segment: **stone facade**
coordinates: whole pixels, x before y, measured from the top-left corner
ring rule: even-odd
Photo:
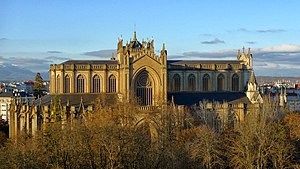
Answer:
[[[117,44],[116,58],[113,53],[110,60],[70,60],[60,64],[50,64],[50,95],[47,104],[42,97],[42,101],[37,101],[33,104],[34,108],[13,107],[13,121],[11,125],[15,126],[14,133],[25,127],[36,126],[51,121],[45,119],[45,117],[50,117],[53,111],[52,100],[54,95],[65,99],[61,106],[73,111],[68,117],[72,117],[78,115],[79,109],[88,111],[87,107],[90,103],[82,104],[87,99],[83,99],[82,103],[78,103],[70,105],[70,101],[75,100],[75,97],[84,96],[87,98],[95,97],[101,93],[112,95],[116,95],[119,99],[129,99],[133,97],[139,99],[142,110],[149,110],[153,107],[161,105],[165,105],[169,102],[176,105],[183,105],[191,107],[195,105],[201,105],[202,101],[217,102],[216,106],[202,106],[202,110],[207,110],[218,109],[214,113],[210,113],[211,119],[215,119],[223,121],[219,126],[230,126],[229,116],[242,122],[246,113],[249,112],[249,107],[258,107],[258,103],[262,103],[262,99],[256,88],[256,82],[252,62],[252,55],[249,48],[246,54],[244,47],[242,52],[238,51],[237,60],[167,60],[167,51],[164,44],[163,44],[158,56],[154,51],[154,40],[139,42],[134,31],[134,38],[125,44],[120,37]],[[22,117],[22,112],[36,115],[25,116],[28,122],[24,122],[16,117]],[[30,121],[29,117],[34,117],[36,121]],[[199,108],[195,108],[193,112],[199,112]],[[212,121],[211,125],[218,124]],[[41,121],[37,120],[39,115]],[[37,129],[29,129],[33,131]]]
[[[167,53],[164,44],[159,56],[154,53],[154,40],[139,42],[136,37],[136,33],[134,33],[134,38],[123,47],[123,39],[119,39],[117,47],[117,59],[113,54],[111,60],[70,60],[60,64],[50,65],[50,93],[54,94],[73,93],[120,93],[126,98],[133,96],[137,96],[142,99],[143,105],[154,105],[160,102],[167,102],[167,92],[223,92],[227,91],[232,92],[245,92],[253,69],[252,64],[252,55],[249,48],[247,55],[243,49],[241,54],[238,50],[237,60],[167,60]]]

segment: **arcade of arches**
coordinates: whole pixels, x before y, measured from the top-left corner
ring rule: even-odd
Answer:
[[[228,60],[168,60],[166,48],[164,44],[158,54],[154,52],[154,40],[142,41],[137,41],[136,32],[130,42],[124,42],[122,38],[118,39],[116,54],[112,54],[111,59],[107,60],[72,60],[66,61],[60,64],[50,64],[50,94],[45,96],[35,103],[36,108],[32,109],[26,109],[34,112],[18,112],[19,109],[13,110],[11,118],[11,126],[15,127],[12,131],[18,132],[26,127],[36,131],[38,126],[47,121],[46,117],[50,112],[51,104],[55,96],[60,97],[61,107],[70,114],[77,116],[82,113],[91,111],[95,100],[100,94],[105,93],[109,96],[116,97],[121,100],[129,100],[132,96],[136,96],[139,100],[141,110],[149,111],[149,108],[157,107],[171,102],[174,105],[191,108],[197,104],[201,109],[206,109],[208,114],[204,114],[201,118],[212,124],[218,128],[228,122],[229,117],[233,116],[232,121],[242,121],[245,114],[249,112],[251,106],[256,106],[262,103],[262,99],[257,89],[256,82],[252,65],[252,55],[249,48],[246,54],[245,49],[237,51],[236,59]],[[39,121],[41,116],[45,117],[44,121]],[[193,109],[194,113],[201,112],[197,109]],[[207,101],[202,106],[201,101]],[[216,114],[210,113],[216,109]]]
[[[117,46],[117,57],[112,56],[110,60],[70,60],[60,64],[50,65],[50,93],[55,93],[59,94],[66,93],[114,93],[123,95],[123,97],[128,98],[133,95],[139,98],[141,105],[155,105],[158,99],[166,103],[168,94],[187,92],[193,93],[228,92],[246,92],[247,84],[253,71],[252,62],[252,55],[249,48],[247,55],[243,49],[241,54],[239,50],[236,60],[213,60],[209,61],[195,60],[167,60],[167,53],[164,44],[159,56],[155,53],[153,40],[139,42],[134,33],[134,38],[123,47],[123,39],[119,39]],[[147,67],[147,70],[141,70]]]

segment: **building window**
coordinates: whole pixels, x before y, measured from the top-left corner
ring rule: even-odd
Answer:
[[[100,77],[97,75],[96,74],[93,78],[93,91],[92,89],[93,93],[100,93],[101,89]]]
[[[61,76],[57,75],[56,82],[56,93],[60,93],[60,77]]]
[[[235,73],[232,77],[232,91],[239,91],[239,76],[236,74]]]
[[[115,93],[116,91],[116,77],[113,75],[112,74],[109,78],[108,93]]]
[[[207,74],[206,73],[203,77],[203,91],[210,91],[210,76]]]
[[[179,92],[181,89],[181,79],[179,75],[177,74],[176,73],[173,77],[173,91],[175,92]]]
[[[63,84],[65,84],[64,88],[64,92],[66,93],[70,93],[70,79],[69,75],[66,75],[65,78],[65,83]]]
[[[153,90],[152,86],[152,82],[147,71],[143,71],[137,78],[136,83],[136,95],[140,100],[141,105],[145,106],[150,105],[152,105],[153,101],[152,102],[153,93],[152,95]]]
[[[83,75],[79,75],[77,78],[77,93],[84,93],[85,91],[85,77]]]
[[[217,91],[224,91],[225,85],[225,78],[223,74],[219,74],[217,78]]]
[[[196,80],[195,75],[192,74],[188,76],[188,90],[191,91],[195,91],[196,89],[195,78]]]

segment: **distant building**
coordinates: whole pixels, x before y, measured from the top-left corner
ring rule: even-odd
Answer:
[[[21,83],[23,84],[21,85],[25,87],[22,87],[26,89],[24,91],[28,93],[33,93],[34,82],[30,80],[26,82]]]
[[[263,101],[258,91],[252,63],[253,61],[251,52],[249,47],[247,54],[243,48],[242,52],[238,51],[237,60],[167,60],[167,51],[164,44],[158,55],[154,53],[154,40],[138,42],[135,31],[134,36],[132,40],[124,45],[123,40],[120,38],[117,45],[117,50],[116,59],[113,54],[110,60],[71,60],[58,64],[50,64],[50,95],[45,96],[40,100],[35,102],[36,109],[25,108],[21,113],[16,107],[12,117],[21,118],[10,124],[21,127],[13,129],[16,134],[25,124],[32,124],[33,127],[50,120],[38,118],[39,117],[50,117],[52,104],[55,96],[59,98],[61,106],[65,114],[75,113],[88,108],[100,93],[105,93],[108,95],[114,95],[121,99],[128,99],[135,97],[140,100],[141,110],[150,110],[154,107],[167,104],[169,102],[175,105],[190,106],[199,105],[201,101],[218,102],[218,107],[207,106],[207,109],[213,109],[218,108],[220,111],[214,115],[213,119],[220,119],[224,123],[219,126],[228,127],[228,119],[233,118],[235,122],[243,121],[245,115],[251,107],[257,107]],[[26,130],[37,130],[28,125]],[[30,119],[32,122],[25,122]],[[82,98],[80,103],[78,98]],[[81,107],[85,104],[85,108]]]
[[[6,121],[9,121],[10,119],[10,108],[12,100],[15,99],[19,101],[17,102],[24,103],[27,101],[32,101],[34,99],[32,95],[30,95],[25,92],[16,92],[12,91],[14,92],[1,92],[0,95],[0,119],[2,119]]]
[[[5,93],[0,93],[0,119],[2,119],[6,121],[9,121],[9,114],[10,116],[9,110],[10,106],[13,96],[12,92],[3,92]]]
[[[288,88],[284,86],[279,86],[281,87],[275,86],[273,86],[273,87],[267,90],[263,90],[267,88],[260,88],[263,89],[260,91],[265,91],[261,93],[268,96],[269,96],[273,102],[278,104],[278,106],[288,108],[289,111],[294,112],[299,112],[300,110],[300,90],[296,88]]]
[[[298,83],[299,84],[295,84],[295,89],[296,89],[300,90],[300,84]]]

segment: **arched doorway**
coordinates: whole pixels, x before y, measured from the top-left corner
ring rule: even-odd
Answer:
[[[153,82],[150,76],[148,71],[144,70],[137,76],[137,77],[135,81],[135,93],[138,99],[139,99],[142,106],[148,106],[153,105]]]

